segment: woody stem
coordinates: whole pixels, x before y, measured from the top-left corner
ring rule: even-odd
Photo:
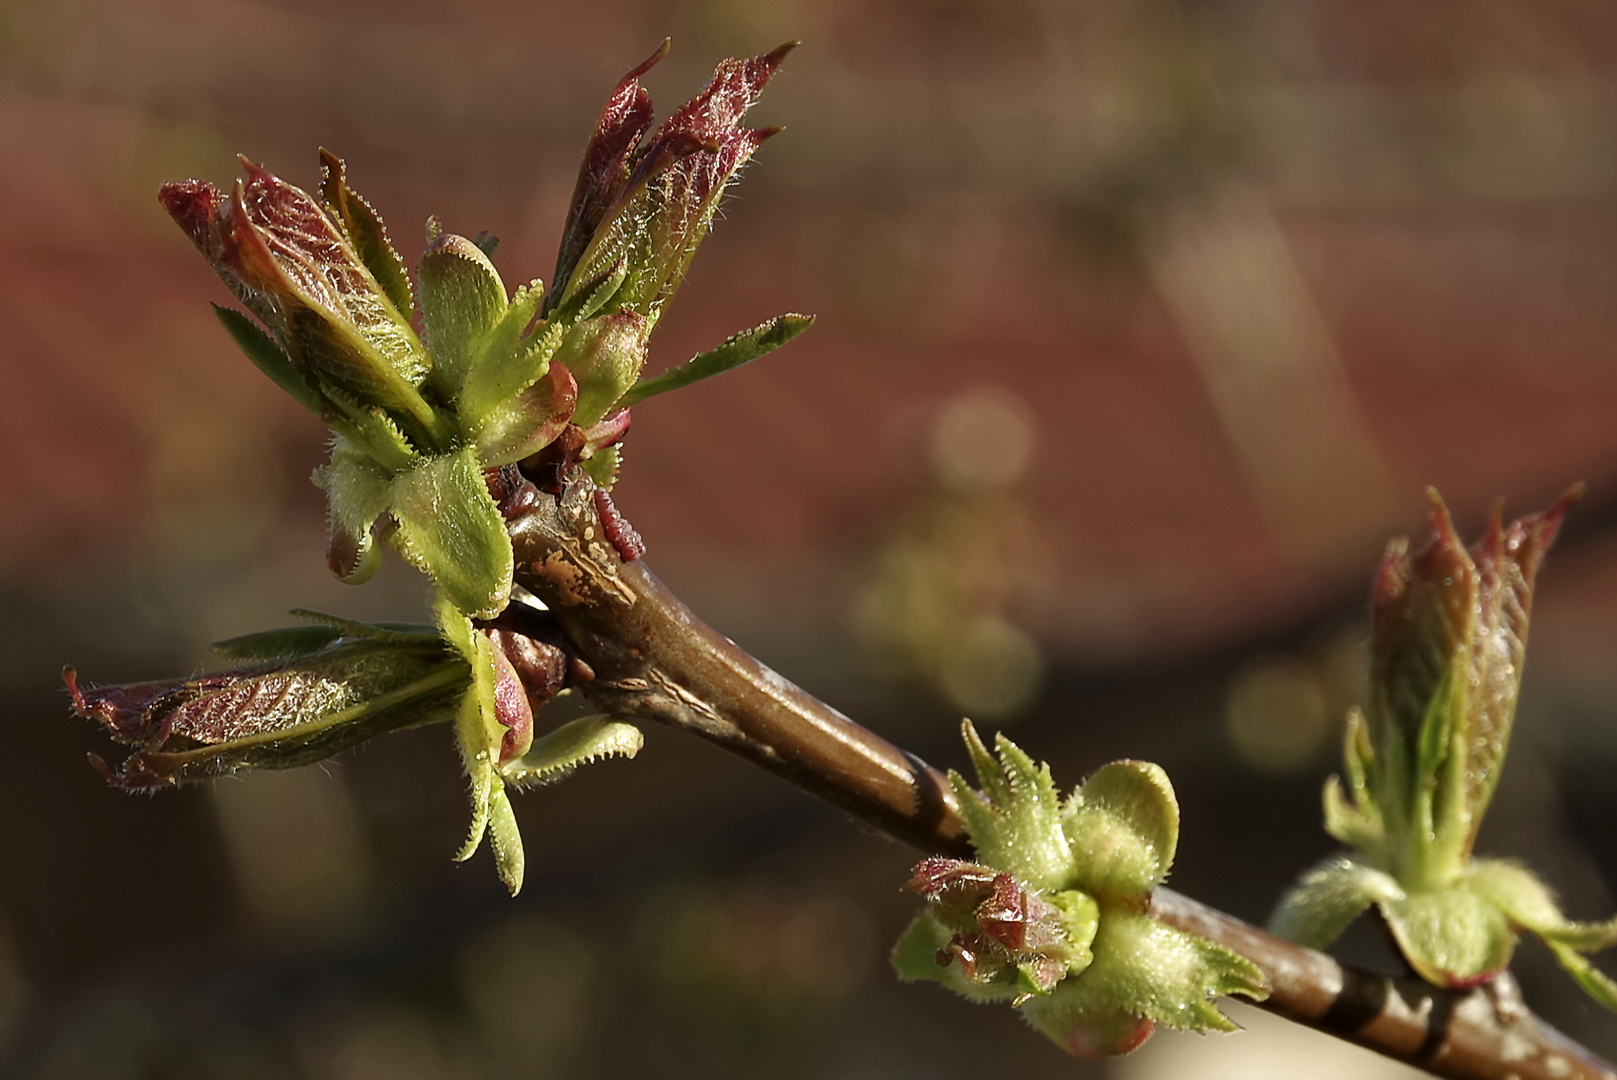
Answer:
[[[527,610],[521,617],[558,625],[569,649],[594,675],[579,688],[597,707],[615,716],[660,721],[718,744],[924,852],[970,857],[971,847],[944,775],[784,679],[700,620],[639,561],[625,562],[608,540],[594,506],[592,484],[576,472],[554,498],[524,484],[503,501],[517,561],[517,582],[545,602],[549,612]],[[1228,947],[1262,968],[1273,989],[1264,1009],[1438,1075],[1463,1080],[1615,1080],[1617,1069],[1535,1018],[1506,1019],[1486,993],[1455,994],[1412,979],[1394,979],[1343,965],[1323,953],[1300,947],[1166,888],[1155,890],[1150,912],[1165,923]]]

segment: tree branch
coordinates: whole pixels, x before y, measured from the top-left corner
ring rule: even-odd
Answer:
[[[972,856],[948,781],[936,769],[857,724],[772,671],[700,620],[639,561],[624,562],[598,519],[593,485],[576,473],[554,499],[524,483],[502,501],[517,554],[517,581],[545,603],[548,613],[513,605],[512,616],[557,626],[580,666],[575,682],[592,703],[615,716],[657,720],[723,746],[880,829],[929,853]],[[1457,995],[1413,979],[1393,979],[1341,964],[1325,954],[1292,944],[1163,887],[1153,893],[1152,912],[1166,923],[1229,947],[1262,967],[1274,988],[1263,1009],[1441,1076],[1471,1080],[1617,1080],[1617,1069],[1529,1014],[1515,1015],[1484,989]]]

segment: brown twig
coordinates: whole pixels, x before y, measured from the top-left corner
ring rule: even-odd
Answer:
[[[659,721],[709,739],[923,851],[970,856],[970,847],[948,784],[937,770],[847,718],[775,673],[696,617],[640,561],[624,562],[603,532],[590,483],[575,475],[556,499],[525,485],[505,500],[518,566],[517,581],[547,604],[548,614],[527,609],[535,621],[555,620],[585,675],[580,688],[595,705],[615,715]],[[1264,1009],[1444,1077],[1485,1080],[1617,1080],[1617,1069],[1530,1015],[1514,1016],[1482,989],[1465,995],[1438,990],[1418,980],[1389,978],[1341,964],[1323,953],[1297,946],[1163,887],[1153,894],[1152,911],[1166,923],[1223,944],[1258,964],[1273,989]]]

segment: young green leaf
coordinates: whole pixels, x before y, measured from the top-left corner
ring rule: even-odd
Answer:
[[[1390,903],[1404,898],[1404,891],[1390,875],[1349,858],[1339,857],[1327,860],[1308,872],[1284,897],[1270,923],[1270,930],[1279,936],[1312,948],[1323,949],[1335,941],[1347,927],[1373,903]]]
[[[618,403],[625,408],[654,396],[681,388],[748,363],[784,345],[812,325],[815,317],[789,313],[774,318],[750,330],[737,333],[715,348],[697,355],[681,365],[653,378],[641,379],[624,394]]]
[[[336,220],[362,261],[406,323],[410,322],[414,313],[413,298],[404,261],[391,243],[381,218],[367,201],[347,184],[345,162],[323,147],[320,152],[322,166],[321,196],[327,212]]]
[[[489,493],[472,447],[429,459],[413,469],[398,475],[392,482],[389,506],[399,526],[394,543],[409,562],[433,578],[461,611],[476,618],[493,618],[508,602],[514,566],[511,543],[499,511]]]
[[[433,361],[432,379],[443,399],[454,401],[493,328],[505,313],[508,303],[505,287],[495,267],[485,254],[465,237],[445,232],[429,246],[418,265],[417,274],[420,285],[425,342]]]
[[[634,758],[643,745],[643,735],[634,725],[598,715],[576,719],[535,740],[526,754],[503,765],[501,771],[506,781],[524,786],[546,784],[563,779],[580,766],[609,757]]]
[[[329,409],[303,374],[270,335],[249,317],[238,311],[213,304],[214,313],[238,346],[256,366],[278,386],[306,409],[319,417]]]

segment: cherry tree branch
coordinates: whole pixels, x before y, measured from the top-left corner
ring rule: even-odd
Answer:
[[[594,705],[613,715],[659,721],[714,742],[922,851],[970,858],[972,852],[950,788],[941,772],[844,716],[768,668],[697,617],[638,560],[624,561],[602,521],[593,486],[576,474],[555,498],[523,483],[503,502],[517,557],[517,582],[544,602],[547,612],[514,604],[507,617],[529,620],[534,636],[561,637],[574,659],[574,683]],[[1267,974],[1273,991],[1261,1008],[1443,1077],[1477,1080],[1617,1080],[1617,1069],[1523,1010],[1509,1009],[1497,992],[1444,992],[1416,979],[1394,979],[1341,964],[1325,954],[1295,945],[1164,887],[1153,893],[1152,913],[1169,925],[1211,939],[1249,958]]]

